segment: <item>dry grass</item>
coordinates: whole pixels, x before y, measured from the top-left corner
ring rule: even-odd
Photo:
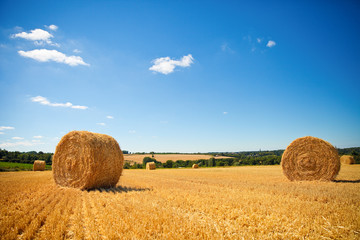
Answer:
[[[189,160],[193,160],[191,161],[202,159],[209,159],[213,157],[212,155],[191,154],[190,154],[154,154],[154,158],[158,161],[164,163],[168,160],[176,161],[179,160],[185,160],[183,161]],[[144,157],[152,157],[152,155],[150,154],[124,154],[124,157],[125,161],[135,162],[138,163],[142,163]],[[220,158],[228,158],[230,157],[221,156],[219,157],[214,157],[215,159]]]
[[[309,181],[318,180],[325,180],[329,181],[334,180],[340,169],[340,159],[337,150],[329,143],[319,138],[308,136],[294,140],[287,148],[282,156],[281,164],[283,169],[283,172],[288,179],[293,180],[311,180]]]
[[[56,148],[53,158],[53,175],[56,183],[61,186],[78,188],[83,189],[89,189],[103,187],[112,187],[116,185],[122,172],[124,159],[119,145],[115,139],[108,135],[83,131],[72,131],[62,137]]]
[[[225,168],[201,168],[196,171],[189,169],[166,169],[159,171],[133,170],[125,170],[116,188],[104,190],[82,191],[78,189],[57,187],[50,172],[22,172],[0,173],[0,238],[5,239],[128,239],[307,239],[360,239],[360,165],[344,165],[336,178],[337,182],[321,182],[317,181],[291,182],[283,174],[280,166],[237,167]]]

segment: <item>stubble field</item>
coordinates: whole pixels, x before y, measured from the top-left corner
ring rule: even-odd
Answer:
[[[0,173],[0,239],[130,239],[304,239],[360,239],[360,165],[342,166],[336,182],[291,182],[285,178],[279,166],[235,167],[225,168],[189,169],[159,169],[154,171],[138,170],[124,170],[116,188],[106,190],[102,189],[87,191],[59,187],[54,183],[51,172],[12,172]]]

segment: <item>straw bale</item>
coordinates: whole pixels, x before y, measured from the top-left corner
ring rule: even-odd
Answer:
[[[82,189],[87,189],[113,187],[116,185],[122,173],[124,160],[122,152],[116,140],[110,136],[104,134],[94,133],[86,131],[72,131],[62,137],[56,148],[53,158],[53,176],[56,183],[61,186],[66,187],[70,187]]]
[[[199,168],[199,165],[198,164],[194,164],[193,163],[192,168]]]
[[[146,165],[146,170],[155,170],[156,168],[155,162],[147,162]]]
[[[283,154],[281,162],[283,172],[288,179],[292,180],[327,180],[329,181],[334,179],[340,170],[340,162],[337,150],[329,143],[321,139],[315,137],[307,136],[295,140],[288,146]]]
[[[344,155],[340,157],[340,162],[343,164],[355,164],[355,160],[353,156],[349,155]]]
[[[45,161],[39,160],[35,160],[33,166],[33,171],[44,171],[45,169]]]

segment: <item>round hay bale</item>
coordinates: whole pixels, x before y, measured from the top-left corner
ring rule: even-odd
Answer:
[[[192,168],[199,168],[199,165],[198,164],[194,164],[193,163]]]
[[[343,164],[355,164],[355,160],[353,156],[349,155],[344,155],[340,157],[340,162]]]
[[[295,140],[288,146],[283,154],[281,161],[283,172],[288,179],[292,181],[295,180],[327,180],[329,181],[334,179],[340,170],[340,162],[337,150],[329,143],[321,139],[315,137],[307,136]]]
[[[104,134],[94,133],[86,131],[72,131],[62,137],[56,148],[53,158],[53,176],[56,183],[61,186],[66,187],[70,187],[82,189],[88,189],[114,187],[117,183],[122,173],[124,160],[122,152],[116,140],[110,136]]]
[[[45,169],[45,165],[46,165],[45,161],[39,160],[35,160],[33,166],[33,171],[44,171]]]
[[[147,162],[146,165],[146,170],[155,170],[156,168],[155,162]]]

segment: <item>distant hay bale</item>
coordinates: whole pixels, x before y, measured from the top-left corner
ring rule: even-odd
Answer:
[[[147,162],[146,165],[146,170],[155,170],[156,168],[155,162]]]
[[[291,181],[296,180],[334,180],[340,169],[340,162],[337,150],[329,143],[321,139],[315,137],[307,136],[295,140],[288,146],[283,154],[281,161],[283,172],[287,178],[291,180]]]
[[[344,155],[340,157],[340,162],[343,164],[355,164],[355,160],[353,156],[349,155]]]
[[[122,152],[116,140],[110,136],[104,134],[94,133],[86,131],[72,131],[62,137],[56,148],[53,158],[53,176],[56,183],[61,186],[66,187],[70,187],[82,189],[87,189],[113,187],[116,185],[122,173],[124,160]]]
[[[199,165],[198,164],[194,164],[193,163],[192,168],[199,168]]]
[[[45,161],[37,160],[35,160],[33,166],[33,171],[44,171],[45,169],[45,165],[46,165]]]

